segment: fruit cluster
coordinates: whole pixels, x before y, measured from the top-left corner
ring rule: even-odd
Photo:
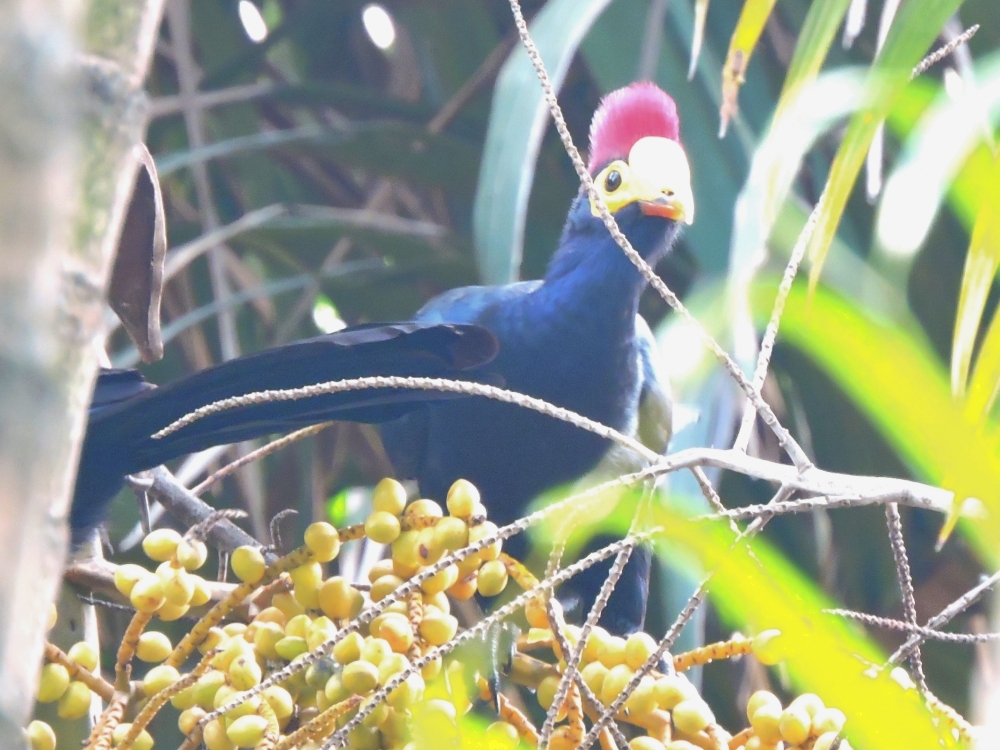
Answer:
[[[38,696],[39,702],[59,701],[58,713],[64,720],[84,717],[96,692],[108,706],[92,731],[87,747],[150,750],[149,722],[170,703],[188,749],[204,743],[208,750],[318,748],[335,737],[342,746],[359,749],[466,746],[473,741],[501,750],[538,744],[539,732],[527,714],[449,651],[461,638],[451,602],[501,594],[511,579],[528,592],[539,584],[523,565],[503,553],[497,527],[488,520],[475,487],[462,479],[450,488],[445,509],[431,499],[409,502],[402,484],[388,478],[375,487],[372,511],[364,524],[339,530],[321,521],[306,528],[303,546],[277,559],[255,546],[234,549],[229,562],[239,582],[212,602],[210,586],[196,573],[208,556],[198,533],[183,535],[168,529],[152,531],[142,543],[146,555],[159,566],[153,572],[139,565],[118,565],[113,583],[136,610],[118,648],[113,684],[100,675],[96,649],[80,642],[65,653],[48,643]],[[533,691],[537,703],[554,717],[550,748],[575,748],[602,712],[618,701],[616,719],[631,726],[631,750],[690,750],[695,747],[758,750],[798,747],[825,750],[843,727],[843,714],[824,707],[817,696],[801,696],[785,708],[769,693],[755,693],[747,710],[751,725],[733,737],[716,723],[713,713],[682,672],[695,664],[752,653],[765,663],[777,662],[777,631],[727,641],[673,657],[673,671],[647,670],[658,644],[644,632],[621,638],[594,627],[580,650],[581,628],[563,623],[558,602],[529,592],[524,611],[530,629],[516,640],[512,665],[502,679]],[[344,542],[364,537],[389,547],[391,555],[371,568],[366,586],[325,572],[324,565],[336,559]],[[213,605],[175,645],[164,633],[146,629],[155,618],[172,621],[207,603]],[[50,726],[34,720],[26,733],[34,750],[53,750],[57,741]],[[570,656],[562,648],[578,649],[580,680],[560,689]],[[478,697],[500,714],[485,729],[471,718],[491,711],[473,708]],[[141,680],[130,679],[133,659],[152,664]],[[619,746],[606,728],[596,737],[603,747]],[[626,701],[617,699],[634,683]]]

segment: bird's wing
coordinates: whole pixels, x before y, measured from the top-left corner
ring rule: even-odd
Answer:
[[[636,334],[639,344],[640,371],[642,380],[636,436],[644,445],[660,454],[665,454],[672,434],[672,401],[668,379],[664,371],[662,356],[655,338],[649,326],[643,318],[636,315]]]
[[[541,285],[542,281],[526,281],[496,287],[470,286],[449,290],[433,298],[421,308],[415,316],[415,320],[431,323],[478,323],[484,312],[490,307],[533,292]]]
[[[533,292],[541,285],[541,281],[528,281],[496,287],[470,286],[449,290],[433,298],[420,309],[415,316],[415,320],[425,323],[479,323],[490,306]],[[427,449],[428,414],[426,409],[417,408],[394,420],[380,425],[380,432],[385,449],[399,478],[414,478],[420,475]]]

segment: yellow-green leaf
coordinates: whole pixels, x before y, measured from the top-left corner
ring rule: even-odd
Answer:
[[[688,80],[692,80],[695,73],[700,52],[704,39],[704,31],[708,8],[710,0],[696,0],[691,52],[690,62],[688,74]]]
[[[817,76],[851,0],[828,0],[824,2],[812,3],[797,39],[795,49],[786,74],[780,98],[777,105],[775,119],[779,116],[782,109],[793,99],[800,89],[812,82]]]
[[[918,334],[870,316],[849,300],[819,286],[811,299],[804,284],[793,285],[782,321],[782,341],[802,351],[828,375],[860,409],[920,480],[952,490],[958,506],[968,498],[978,498],[987,509],[987,523],[967,524],[965,528],[984,562],[995,566],[1000,543],[1000,459],[997,455],[998,434],[995,425],[967,418],[963,406],[952,399],[946,373],[929,346]],[[755,318],[763,325],[769,315],[777,282],[773,279],[756,283],[751,298]]]
[[[722,73],[722,103],[720,109],[720,137],[724,136],[729,120],[736,114],[738,91],[743,82],[749,60],[774,5],[775,0],[746,0],[743,7],[735,30],[731,39],[726,61]]]
[[[810,272],[810,284],[814,289],[821,271],[822,265],[856,179],[874,137],[900,91],[909,81],[912,70],[932,43],[945,23],[961,4],[961,0],[910,0],[901,7],[880,53],[872,67],[866,87],[866,104],[852,119],[831,169],[826,188],[827,196],[809,247],[809,256],[813,262]]]
[[[993,200],[983,200],[973,231],[964,272],[957,315],[952,357],[952,393],[960,392],[965,383],[973,346],[988,292],[1000,263],[1000,205],[996,202],[1000,194],[1000,158],[994,161],[994,185],[991,193]],[[979,354],[971,381],[966,402],[967,413],[972,417],[987,417],[995,399],[1000,378],[1000,315],[995,313]]]

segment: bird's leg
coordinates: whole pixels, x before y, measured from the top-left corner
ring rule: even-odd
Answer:
[[[128,476],[126,479],[136,495],[139,511],[141,528],[145,536],[151,532],[150,513],[148,491],[153,485],[153,477],[147,472],[142,472],[137,474]]]

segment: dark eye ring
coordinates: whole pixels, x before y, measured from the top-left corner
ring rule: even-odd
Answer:
[[[622,178],[620,172],[617,170],[613,170],[606,176],[605,185],[606,191],[610,193],[615,191],[622,185]]]

